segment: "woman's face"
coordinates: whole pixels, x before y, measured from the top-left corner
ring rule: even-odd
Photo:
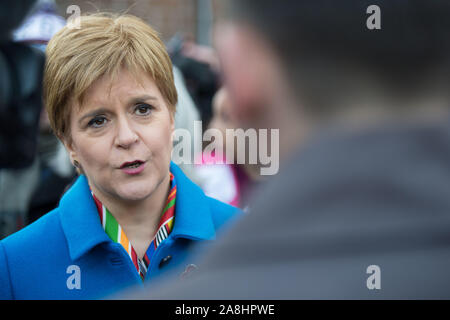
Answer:
[[[72,160],[78,161],[94,193],[101,198],[118,199],[127,201],[144,200],[160,188],[168,188],[163,181],[169,181],[169,169],[172,147],[172,133],[174,129],[174,123],[172,115],[167,105],[153,79],[145,74],[141,75],[139,83],[126,69],[122,69],[112,83],[109,77],[100,78],[87,90],[82,106],[73,107],[71,113],[71,143],[66,145]]]

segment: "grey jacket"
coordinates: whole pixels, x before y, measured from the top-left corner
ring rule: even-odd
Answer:
[[[450,121],[439,125],[403,125],[366,130],[356,133],[333,130],[321,134],[300,150],[264,190],[257,196],[251,213],[240,221],[210,251],[200,269],[190,279],[147,292],[142,298],[186,299],[407,299],[450,298],[450,160]]]

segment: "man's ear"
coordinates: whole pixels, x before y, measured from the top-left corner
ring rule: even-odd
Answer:
[[[250,120],[263,113],[263,109],[268,102],[267,100],[270,95],[271,85],[274,79],[272,73],[274,69],[271,65],[271,61],[270,57],[271,53],[260,35],[255,31],[244,26],[226,23],[216,26],[215,33],[215,43],[221,62],[224,75],[225,84],[229,91],[231,103],[233,106],[230,111],[230,116],[239,121],[245,121]]]

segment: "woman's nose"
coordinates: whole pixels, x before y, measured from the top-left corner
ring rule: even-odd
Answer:
[[[133,144],[139,140],[138,136],[135,130],[135,129],[128,119],[118,119],[116,138],[116,146],[124,148],[128,148]]]

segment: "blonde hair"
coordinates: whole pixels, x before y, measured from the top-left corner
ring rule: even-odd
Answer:
[[[123,66],[139,80],[139,74],[143,71],[152,77],[169,107],[170,111],[174,114],[177,101],[177,94],[174,82],[171,60],[157,32],[142,20],[134,16],[105,13],[97,13],[80,17],[80,29],[70,28],[67,25],[55,35],[48,44],[46,51],[47,58],[44,75],[43,88],[43,99],[49,118],[50,124],[55,133],[61,140],[70,138],[70,114],[73,103],[77,102],[82,105],[84,95],[93,82],[105,75],[114,78]]]

